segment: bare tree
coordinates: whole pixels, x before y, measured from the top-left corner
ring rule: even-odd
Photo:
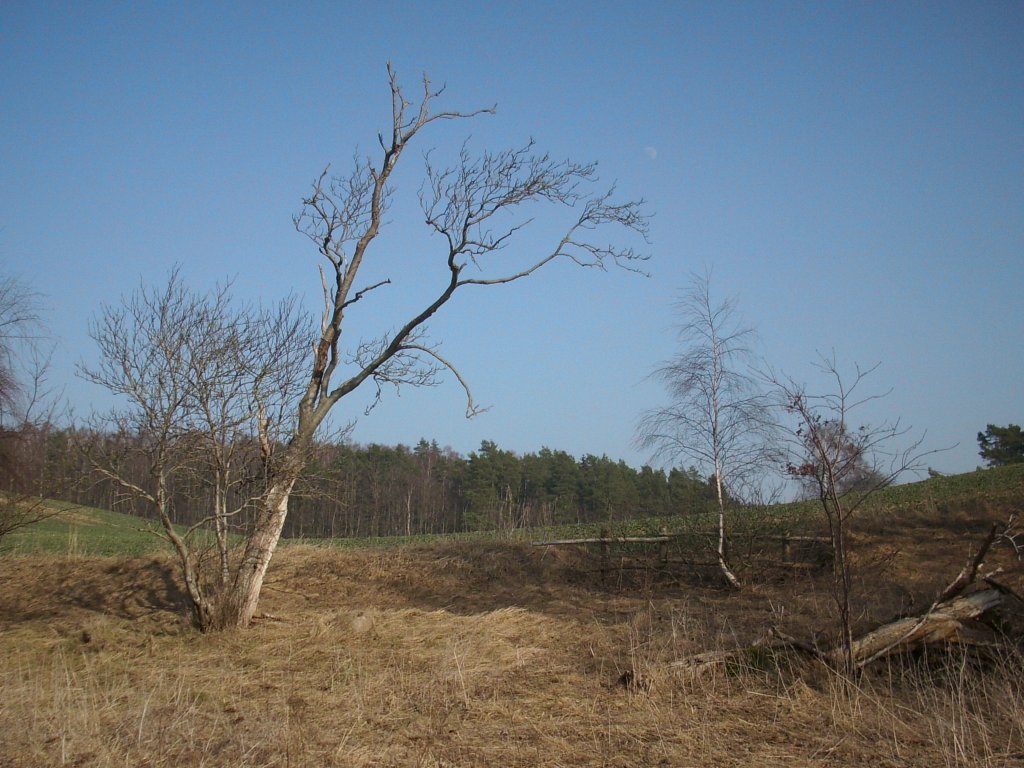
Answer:
[[[692,275],[691,285],[678,304],[680,323],[678,334],[682,352],[655,370],[653,376],[664,384],[671,398],[668,405],[648,411],[640,418],[637,445],[653,451],[655,459],[675,464],[692,463],[713,476],[718,510],[718,536],[717,557],[722,575],[731,586],[739,589],[740,583],[728,561],[726,515],[730,495],[746,484],[756,484],[756,478],[767,466],[773,426],[769,404],[756,379],[748,373],[754,330],[737,324],[735,317],[735,301],[712,302],[709,275]]]
[[[57,495],[58,491],[47,484],[40,448],[53,428],[61,394],[48,384],[52,349],[48,347],[40,314],[40,296],[19,280],[9,276],[0,279],[0,538],[15,530],[56,514],[56,508],[44,498],[48,495]]]
[[[23,355],[37,350],[40,330],[39,295],[14,277],[0,277],[0,423],[8,427],[23,420],[25,409],[21,403],[26,383],[20,375]]]
[[[212,508],[204,520],[214,522],[222,586],[226,588],[230,580],[228,531],[232,523],[263,494],[267,469],[282,438],[281,425],[286,422],[284,412],[298,395],[306,329],[298,317],[294,300],[289,298],[273,309],[251,308],[238,312],[232,309],[226,285],[219,289],[211,302],[203,302],[195,336],[189,341],[187,410],[189,435],[195,442],[198,476],[212,488]]]
[[[102,351],[99,366],[79,370],[83,378],[103,386],[120,397],[120,404],[87,434],[95,438],[86,447],[96,473],[116,483],[127,496],[150,504],[177,554],[198,627],[206,630],[220,625],[224,596],[230,590],[229,525],[244,512],[259,506],[280,438],[281,412],[297,393],[299,355],[305,335],[290,300],[272,311],[232,307],[226,285],[205,296],[186,289],[176,268],[162,289],[141,288],[118,307],[105,307],[90,332]],[[194,476],[210,486],[210,508],[183,530],[176,527],[175,494]],[[212,582],[201,571],[206,548],[201,531],[213,525],[219,565],[219,579]],[[149,478],[140,483],[128,468],[138,454],[142,454]]]
[[[880,394],[864,394],[864,380],[877,369],[877,365],[865,370],[855,366],[853,377],[844,379],[833,357],[820,359],[820,368],[832,382],[833,390],[824,394],[809,394],[803,385],[773,374],[768,375],[781,397],[781,406],[795,419],[786,466],[789,475],[810,488],[828,523],[833,553],[833,598],[836,606],[843,658],[848,668],[853,670],[852,561],[850,547],[851,522],[858,510],[880,489],[888,485],[906,472],[923,469],[921,460],[932,452],[922,452],[920,438],[903,450],[894,446],[909,433],[897,422],[884,422],[878,425],[857,424],[854,420],[863,406],[884,396]]]
[[[97,369],[79,369],[81,377],[105,387],[127,404],[112,411],[90,434],[112,433],[115,439],[101,439],[85,447],[97,472],[116,482],[127,495],[151,503],[165,533],[173,545],[181,563],[186,589],[195,611],[197,624],[203,629],[212,622],[213,610],[206,596],[190,541],[193,529],[180,534],[173,525],[172,486],[175,476],[184,470],[188,457],[182,447],[187,430],[188,374],[189,364],[188,343],[197,337],[202,299],[184,289],[174,272],[164,290],[141,289],[119,308],[104,306],[101,317],[89,330],[102,355]],[[143,455],[149,476],[145,485],[129,478],[123,463],[134,453]]]
[[[631,268],[641,257],[630,248],[594,242],[597,230],[618,226],[646,242],[647,220],[638,201],[617,202],[612,190],[592,191],[597,179],[594,165],[554,160],[535,151],[532,141],[519,148],[473,156],[465,144],[452,168],[440,167],[428,153],[419,203],[433,244],[439,243],[437,290],[395,327],[375,337],[342,341],[348,315],[372,293],[392,284],[389,278],[361,282],[360,274],[382,229],[393,191],[391,175],[418,133],[438,122],[466,119],[495,110],[491,108],[467,112],[434,110],[434,104],[444,89],[434,89],[425,77],[416,103],[407,99],[390,65],[388,71],[392,110],[390,131],[377,135],[381,155],[375,160],[357,158],[348,175],[319,174],[294,221],[296,228],[313,242],[320,254],[324,304],[319,333],[307,361],[302,390],[282,415],[280,441],[264,448],[274,450],[233,577],[204,627],[247,626],[255,614],[262,585],[287,517],[289,499],[313,449],[317,433],[336,404],[368,381],[376,385],[378,396],[385,385],[425,385],[434,383],[447,369],[464,388],[469,416],[478,410],[466,381],[429,338],[425,324],[462,289],[511,283],[529,277],[554,261],[568,259],[580,265],[603,268],[612,263]],[[156,435],[169,434],[187,397],[170,384],[174,377],[161,376],[159,364],[144,386],[134,381],[126,393],[137,399],[147,430]],[[529,224],[538,204],[564,212],[562,234],[548,251],[511,257],[511,266],[503,267],[497,256],[511,252],[517,234]],[[167,365],[173,362],[180,336],[160,329],[147,348],[136,350],[140,361],[156,353]],[[158,471],[154,503],[162,503]],[[415,279],[425,283],[430,277],[418,269]],[[172,459],[154,455],[157,466]],[[176,534],[167,526],[167,534],[174,542]],[[113,359],[127,358],[118,351]]]

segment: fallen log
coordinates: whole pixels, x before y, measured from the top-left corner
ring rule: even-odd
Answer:
[[[926,644],[959,642],[974,633],[964,623],[977,619],[983,614],[1001,604],[1006,593],[991,586],[961,598],[965,590],[974,583],[987,555],[997,536],[1000,527],[993,525],[976,553],[968,558],[966,564],[922,615],[898,620],[887,624],[854,641],[851,645],[849,659],[858,669],[895,652],[915,650]],[[841,653],[843,649],[838,649],[832,654]]]
[[[859,669],[887,656],[914,651],[930,645],[989,646],[1000,638],[989,622],[989,618],[1012,606],[1020,611],[1022,600],[1013,590],[993,580],[1000,570],[979,574],[989,550],[999,537],[1006,537],[1013,522],[1012,518],[1002,534],[999,526],[993,526],[975,554],[969,557],[960,572],[943,590],[923,614],[898,619],[883,625],[852,641],[848,651],[843,646],[821,649],[786,635],[773,627],[765,637],[749,646],[733,650],[703,652],[674,663],[673,667],[697,668],[727,663],[759,650],[797,650],[831,665],[844,666],[849,663]],[[988,585],[973,592],[966,591],[980,579]]]
[[[851,659],[857,667],[862,667],[893,653],[917,650],[927,645],[974,644],[980,636],[989,634],[973,622],[985,613],[1003,605],[1005,594],[993,588],[988,588],[935,605],[922,616],[904,618],[884,625],[853,641],[851,648]],[[830,653],[834,661],[841,661],[843,657],[842,649],[836,649]]]
[[[638,543],[664,543],[672,540],[668,535],[662,536],[636,537],[604,537],[569,539],[541,541],[531,542],[532,546],[557,546],[587,544]]]
[[[943,646],[958,645],[968,646],[989,645],[995,638],[994,633],[984,624],[978,621],[983,615],[1004,605],[1009,593],[996,588],[987,588],[942,604],[923,615],[905,618],[886,624],[855,640],[850,648],[854,667],[862,668],[886,656],[918,650],[929,645]],[[842,666],[847,661],[843,647],[821,649],[788,635],[773,627],[766,635],[748,646],[734,649],[701,652],[670,664],[674,668],[699,669],[739,661],[755,652],[766,651],[795,651],[833,666]]]

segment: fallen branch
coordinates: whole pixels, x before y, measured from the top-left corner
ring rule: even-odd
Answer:
[[[261,621],[282,622],[286,621],[285,619],[276,615],[264,612],[264,613],[255,614],[252,618],[253,621]]]
[[[755,652],[766,651],[789,651],[794,650],[816,659],[823,660],[823,655],[812,645],[799,640],[781,631],[775,627],[771,627],[766,635],[748,646],[736,649],[703,652],[669,664],[673,668],[697,669],[726,663],[731,661],[738,660]]]
[[[905,618],[882,626],[854,641],[851,648],[852,658],[858,669],[897,651],[903,652],[915,650],[930,644],[951,644],[961,642],[972,644],[979,634],[979,628],[968,623],[1004,603],[1004,594],[995,588],[988,588],[943,603],[935,604],[922,616]],[[836,662],[841,660],[841,650],[830,654]]]
[[[556,540],[532,542],[532,546],[555,546],[584,544],[639,543],[662,543],[670,541],[672,537],[667,536],[637,537],[629,537],[587,538]]]
[[[851,658],[859,669],[891,653],[897,648],[911,650],[929,642],[950,642],[960,633],[963,621],[976,618],[1002,601],[1003,594],[995,589],[984,590],[962,599],[956,599],[974,582],[988,552],[996,538],[1000,526],[993,525],[976,554],[969,558],[964,567],[920,617],[898,620],[877,629],[852,644]]]
[[[980,574],[984,561],[995,542],[1010,537],[1013,518],[1002,532],[997,524],[992,527],[976,553],[969,557],[963,568],[921,615],[897,619],[871,631],[852,642],[848,657],[845,649],[841,647],[822,650],[789,636],[774,628],[764,637],[747,647],[733,650],[704,652],[674,663],[673,667],[699,668],[739,659],[755,650],[798,650],[833,665],[843,666],[849,659],[858,670],[888,655],[916,650],[929,645],[953,645],[978,646],[991,645],[999,636],[986,620],[986,615],[1008,606],[1011,601],[1018,605],[1024,604],[1024,599],[1010,588],[994,579],[1002,569]],[[966,594],[967,589],[980,580],[986,583],[985,587]]]
[[[682,538],[698,538],[711,539],[717,534],[698,532],[682,532],[678,533],[651,536],[625,537],[595,537],[541,541],[530,542],[534,546],[556,546],[585,544],[638,543],[663,543]],[[811,536],[757,535],[754,539],[769,541],[804,543],[829,544],[831,539],[823,537]]]

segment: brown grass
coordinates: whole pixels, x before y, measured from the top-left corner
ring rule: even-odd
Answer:
[[[798,659],[765,656],[698,674],[671,665],[691,653],[750,642],[772,621],[805,638],[821,632],[830,609],[826,575],[747,574],[748,588],[739,594],[633,570],[603,585],[585,553],[507,545],[470,545],[348,552],[292,546],[278,553],[261,608],[269,615],[248,631],[204,636],[189,629],[169,558],[6,557],[0,560],[0,766],[756,766],[1003,766],[1024,762],[1022,666],[1014,654],[982,665],[964,654],[893,664],[852,681]],[[859,536],[864,566],[871,569],[870,600],[861,600],[863,627],[922,605],[958,570],[982,521],[966,519],[898,528],[880,520]],[[636,684],[619,683],[628,669]]]

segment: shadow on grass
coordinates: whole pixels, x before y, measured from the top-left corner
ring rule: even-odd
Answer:
[[[33,620],[51,620],[71,617],[82,612],[98,613],[130,620],[161,614],[187,618],[189,609],[187,597],[179,585],[175,568],[167,559],[157,557],[122,559],[60,558],[21,557],[0,560],[0,622],[5,624]]]

